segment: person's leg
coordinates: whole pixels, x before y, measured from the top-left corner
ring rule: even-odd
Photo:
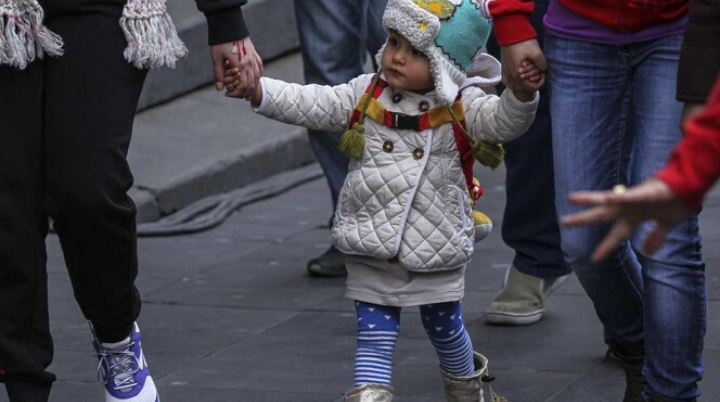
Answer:
[[[7,66],[0,66],[0,119],[4,127],[0,130],[0,190],[0,305],[0,361],[0,381],[5,383],[11,401],[46,402],[55,376],[45,370],[52,362],[53,348],[48,321],[46,257],[44,240],[47,233],[47,219],[41,206],[43,177],[42,166],[43,149],[42,122],[44,79],[44,62],[34,61],[23,72]]]
[[[556,208],[560,216],[576,212],[583,208],[569,203],[566,196],[572,191],[608,189],[626,180],[626,166],[624,159],[628,141],[633,139],[627,129],[631,104],[632,73],[626,48],[580,42],[547,36],[545,40],[545,52],[549,65],[555,177]],[[603,262],[595,263],[590,261],[591,252],[609,230],[610,224],[572,228],[561,228],[561,243],[566,259],[588,294],[605,329],[605,337],[615,356],[640,357],[644,352],[643,309],[642,286],[639,263],[627,242],[622,244],[617,252]],[[628,390],[632,384],[628,375]]]
[[[356,301],[355,306],[358,319],[357,329],[358,333],[355,367],[355,387],[359,387],[365,384],[391,385],[392,361],[399,330],[401,309],[399,307],[385,306]]]
[[[375,48],[375,53],[381,44],[379,38],[378,21],[369,21],[368,16],[376,17],[380,4],[384,5],[385,0],[295,0],[295,8],[302,53],[305,81],[310,84],[335,85],[348,82],[353,78],[362,74],[367,50]],[[338,196],[346,176],[349,158],[336,148],[341,134],[309,130],[309,142],[329,184],[334,210],[336,205]],[[336,248],[332,247],[320,257],[310,260],[307,267],[311,274],[322,276],[342,276],[346,274],[344,256]]]
[[[653,224],[645,224],[632,236],[631,243],[642,266],[644,283],[646,351],[645,373],[648,383],[647,393],[671,401],[695,401],[700,394],[697,383],[703,378],[702,353],[706,322],[705,266],[701,259],[697,217],[693,215],[669,233],[663,246],[653,255],[642,254],[642,244]],[[636,136],[631,161],[630,184],[637,184],[653,176],[666,162],[673,147],[681,138],[679,122],[682,106],[675,98],[677,68],[682,40],[681,34],[659,40],[637,44],[632,47],[632,56],[637,65],[635,72],[633,97],[635,105]]]
[[[137,273],[135,205],[127,193],[133,181],[126,158],[131,136],[133,120],[146,72],[135,68],[122,57],[127,43],[118,23],[124,1],[111,3],[80,6],[72,10],[62,10],[47,21],[48,27],[63,37],[65,53],[61,58],[47,60],[45,126],[45,199],[48,212],[53,218],[77,301],[83,314],[91,323],[107,392],[115,401],[156,400],[157,394],[140,349],[139,332],[135,323],[140,311],[140,297],[134,283]]]
[[[507,199],[502,224],[502,237],[505,243],[516,252],[503,284],[503,290],[486,311],[486,318],[489,323],[511,325],[531,324],[540,320],[544,310],[544,300],[570,272],[560,247],[560,235],[554,201],[554,186],[552,148],[552,129],[549,105],[549,93],[546,86],[540,89],[540,102],[534,122],[525,134],[505,144],[506,188]],[[542,19],[547,9],[548,0],[538,0],[530,22],[538,33],[538,39],[542,48],[544,33]],[[500,49],[494,37],[488,44],[488,51],[496,57],[500,58]]]
[[[473,351],[472,342],[464,325],[460,301],[420,305],[420,317],[428,336],[436,351],[440,364],[440,372],[443,382],[445,397],[448,402],[483,402],[482,378],[488,374],[488,360],[480,354]]]
[[[435,348],[440,362],[441,370],[456,376],[470,376],[474,371],[472,342],[464,325],[462,314],[461,302],[457,301],[420,306],[421,320],[431,342]]]

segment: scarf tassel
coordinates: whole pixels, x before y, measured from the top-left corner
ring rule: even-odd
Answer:
[[[174,69],[177,60],[187,54],[187,49],[178,36],[176,28],[167,12],[164,0],[143,1],[139,0],[131,0],[125,5],[120,23],[128,44],[124,52],[125,59],[139,69],[148,68],[157,68],[164,65]]]
[[[23,9],[19,8],[18,3],[12,2],[0,4],[0,65],[8,65],[22,70],[30,63],[36,59],[42,59],[44,55],[59,56],[63,54],[63,43],[61,37],[51,31],[43,25],[43,10],[36,1],[23,2]]]

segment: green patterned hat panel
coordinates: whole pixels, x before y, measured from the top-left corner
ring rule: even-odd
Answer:
[[[455,62],[458,67],[466,71],[471,67],[474,57],[486,44],[492,28],[491,22],[484,17],[479,6],[470,0],[462,0],[462,3],[454,7],[451,17],[440,18],[441,27],[435,40],[436,44],[448,58]],[[425,3],[445,3],[436,0]]]

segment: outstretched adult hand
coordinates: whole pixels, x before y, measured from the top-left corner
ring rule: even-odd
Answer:
[[[513,90],[522,90],[524,83],[520,71],[521,65],[524,61],[528,60],[534,64],[543,74],[547,69],[547,62],[543,53],[536,39],[531,39],[525,41],[501,47],[502,82],[507,87]]]
[[[263,72],[263,63],[260,57],[257,53],[249,36],[235,41],[211,46],[210,52],[213,63],[213,70],[217,90],[221,91],[224,87],[223,81],[225,68],[237,68],[240,72],[238,84],[232,88],[232,94],[236,96],[245,98],[251,96],[255,93],[255,89]]]
[[[617,220],[616,224],[596,248],[593,253],[592,260],[596,262],[602,260],[624,240],[628,238],[632,232],[640,223],[651,220],[655,222],[655,226],[648,235],[643,248],[645,253],[652,254],[662,245],[669,231],[691,213],[691,209],[661,180],[654,178],[623,191],[586,191],[571,193],[568,198],[572,203],[582,205],[594,205],[595,207],[574,214],[563,216],[560,223],[565,226],[573,226],[611,222]]]

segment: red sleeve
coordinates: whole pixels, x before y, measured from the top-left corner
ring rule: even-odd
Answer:
[[[697,208],[701,205],[706,193],[720,177],[720,76],[718,76],[713,91],[703,112],[685,124],[685,136],[675,148],[666,167],[657,173],[656,177],[663,181],[684,201],[693,208]]]
[[[525,41],[536,37],[537,35],[535,31],[530,24],[529,17],[532,13],[534,9],[534,0],[488,0],[488,9],[491,16],[492,16],[495,34],[500,46],[504,46]]]

